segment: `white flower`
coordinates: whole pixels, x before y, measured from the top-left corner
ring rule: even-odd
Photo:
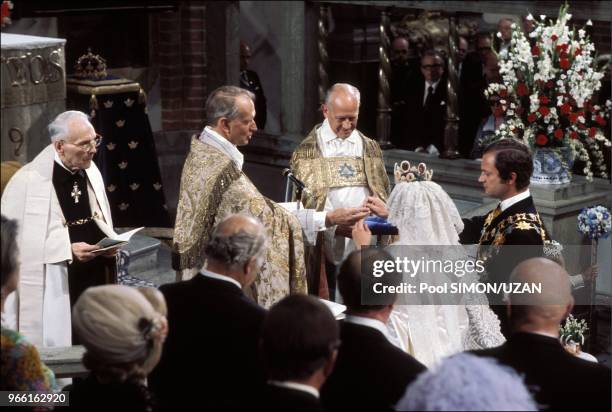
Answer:
[[[501,39],[502,37],[502,36],[501,32],[497,32],[496,37]]]
[[[539,16],[541,20],[545,20],[546,16],[542,14],[542,15]]]
[[[530,12],[526,18],[526,20],[530,21],[533,20],[533,16]]]
[[[593,26],[593,23],[590,18],[586,23],[587,26]]]

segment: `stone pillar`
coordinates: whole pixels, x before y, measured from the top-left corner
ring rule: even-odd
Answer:
[[[325,99],[326,92],[329,87],[328,68],[328,53],[327,48],[328,26],[327,28],[328,20],[328,6],[321,5],[323,6],[319,6],[319,13],[317,25],[318,29],[317,38],[318,60],[318,75],[319,79],[318,88],[319,103],[323,104]]]
[[[304,107],[304,66],[305,62],[304,55],[305,6],[303,2],[284,2],[277,7],[282,7],[282,18],[280,22],[281,34],[280,48],[279,52],[281,64],[281,133],[291,138],[299,139],[303,138],[304,127],[303,123]]]
[[[458,114],[458,101],[457,92],[459,87],[459,83],[457,65],[457,18],[454,14],[449,16],[449,53],[447,65],[448,69],[447,94],[447,115],[444,138],[444,147],[442,151],[442,157],[450,159],[458,159],[460,155],[457,150],[458,142],[458,127],[459,121]]]

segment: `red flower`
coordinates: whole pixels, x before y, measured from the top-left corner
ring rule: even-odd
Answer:
[[[519,96],[527,96],[529,93],[527,88],[525,84],[523,83],[519,83],[517,87],[517,92]]]
[[[544,116],[548,115],[550,111],[548,107],[546,106],[540,106],[540,108],[538,110],[541,115]]]
[[[544,146],[548,143],[548,139],[546,135],[542,134],[538,134],[536,138],[536,145],[540,146]]]
[[[581,48],[577,48],[574,52],[574,56],[577,56],[581,54],[582,52]]]
[[[531,50],[533,56],[537,56],[540,55],[541,51],[539,47],[536,45],[534,45]]]
[[[560,58],[559,65],[560,67],[565,70],[569,69],[571,66],[571,65],[568,59],[564,58],[562,58],[561,60]]]
[[[546,87],[551,88],[553,88],[554,84],[555,83],[551,80],[549,80],[548,82],[547,80]]]
[[[576,113],[572,113],[569,115],[569,119],[571,123],[576,123],[578,118],[578,115]]]
[[[549,100],[547,96],[541,95],[540,97],[539,95],[539,100],[541,104],[548,104],[549,102]]]
[[[561,139],[563,136],[563,131],[561,129],[557,128],[554,132],[554,137],[558,139]]]
[[[595,136],[597,129],[595,127],[591,127],[588,132],[588,136],[592,138]]]
[[[570,134],[570,138],[575,139],[579,138],[578,137],[578,133],[575,131],[571,131]]]
[[[560,54],[560,58],[565,59],[567,59],[568,55],[567,52],[563,51]]]
[[[553,41],[556,41],[558,39],[558,35],[557,37],[554,33],[551,37],[552,42]]]
[[[506,98],[508,94],[507,95],[507,90],[505,89],[500,89],[499,92],[499,96],[503,98]]]
[[[537,119],[537,117],[535,113],[532,113],[528,115],[527,120],[531,123],[535,122]]]
[[[595,118],[595,120],[599,125],[604,126],[606,125],[606,121],[605,120],[602,116],[598,115]]]
[[[568,104],[566,103],[561,106],[560,110],[562,114],[567,115],[569,114],[571,110],[571,106]]]

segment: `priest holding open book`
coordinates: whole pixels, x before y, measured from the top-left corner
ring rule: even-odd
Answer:
[[[76,111],[67,111],[57,116],[49,126],[51,143],[32,161],[19,170],[9,182],[2,196],[1,206],[3,215],[18,221],[20,235],[18,243],[22,258],[20,265],[20,281],[18,290],[9,296],[6,302],[4,322],[27,336],[34,345],[46,347],[69,346],[75,343],[71,331],[71,307],[87,287],[116,282],[116,256],[119,246],[108,248],[97,244],[104,238],[116,239],[118,235],[113,230],[111,214],[101,174],[92,160],[103,137],[96,134],[86,114]]]

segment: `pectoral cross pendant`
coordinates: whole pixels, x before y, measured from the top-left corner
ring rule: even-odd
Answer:
[[[81,192],[78,187],[77,182],[74,182],[73,188],[71,193],[71,197],[74,199],[74,203],[77,204],[79,201],[79,197],[81,196]]]

